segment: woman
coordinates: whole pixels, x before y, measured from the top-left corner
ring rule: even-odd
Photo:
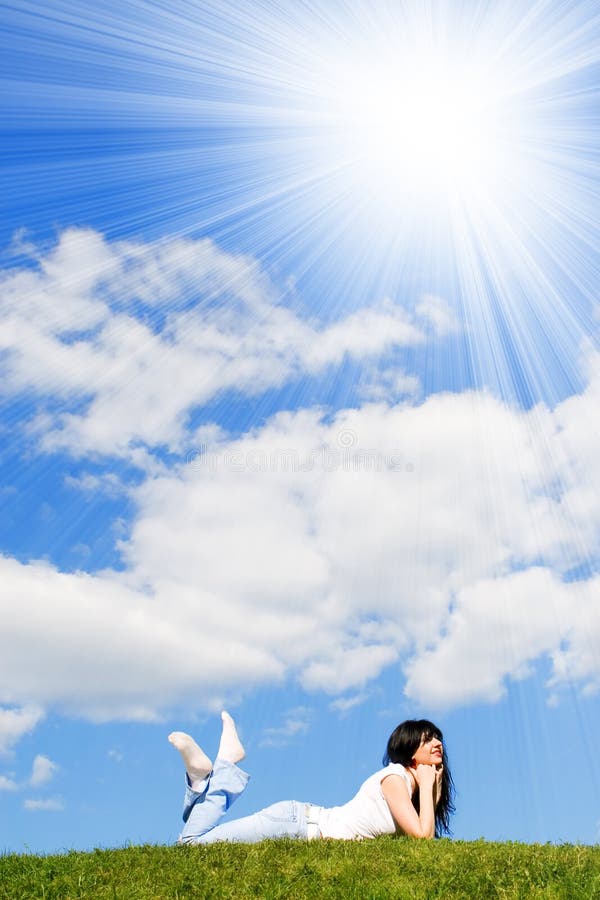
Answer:
[[[181,752],[186,768],[186,788],[183,816],[185,825],[177,843],[207,844],[222,841],[253,843],[268,838],[288,837],[304,839],[323,838],[352,839],[373,838],[381,834],[403,834],[421,838],[431,838],[449,832],[449,819],[453,810],[453,786],[440,730],[428,720],[411,720],[401,723],[390,736],[383,760],[384,767],[369,777],[362,785],[355,797],[343,806],[326,808],[296,801],[282,801],[252,815],[223,824],[217,824],[247,785],[249,777],[237,764],[246,756],[232,718],[227,712],[222,712],[223,732],[214,765],[190,735],[173,731],[168,740]]]

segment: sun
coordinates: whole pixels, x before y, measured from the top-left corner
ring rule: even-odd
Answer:
[[[399,193],[442,204],[492,197],[501,178],[515,165],[512,156],[515,121],[508,116],[505,92],[492,72],[459,59],[433,57],[421,49],[411,54],[403,53],[401,63],[374,50],[371,57],[359,64],[355,61],[339,63],[330,76],[329,113],[336,129],[335,153],[342,164],[352,171],[355,182],[394,195]]]

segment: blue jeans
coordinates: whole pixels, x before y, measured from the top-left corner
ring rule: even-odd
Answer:
[[[250,776],[236,765],[217,758],[213,770],[204,780],[198,791],[193,791],[187,780],[184,802],[183,817],[185,825],[178,840],[178,844],[207,844],[221,841],[254,843],[264,839],[286,837],[307,839],[308,833],[305,804],[297,801],[284,801],[276,803],[254,814],[223,824],[217,824],[247,786]]]

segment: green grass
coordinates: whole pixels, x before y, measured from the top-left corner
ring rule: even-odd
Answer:
[[[565,845],[438,841],[426,842],[382,837],[372,842],[319,842],[269,841],[254,845],[220,844],[204,847],[177,847],[147,846],[50,856],[0,855],[0,898],[58,900],[73,898],[179,900],[191,898],[254,898],[308,900],[315,898],[426,900],[462,898],[484,898],[557,900],[565,898],[600,899],[600,847]]]

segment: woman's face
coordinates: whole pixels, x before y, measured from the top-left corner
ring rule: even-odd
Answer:
[[[420,745],[413,755],[413,760],[415,765],[423,764],[424,765],[440,765],[442,761],[443,744],[437,737],[433,737],[427,740],[422,740]]]

